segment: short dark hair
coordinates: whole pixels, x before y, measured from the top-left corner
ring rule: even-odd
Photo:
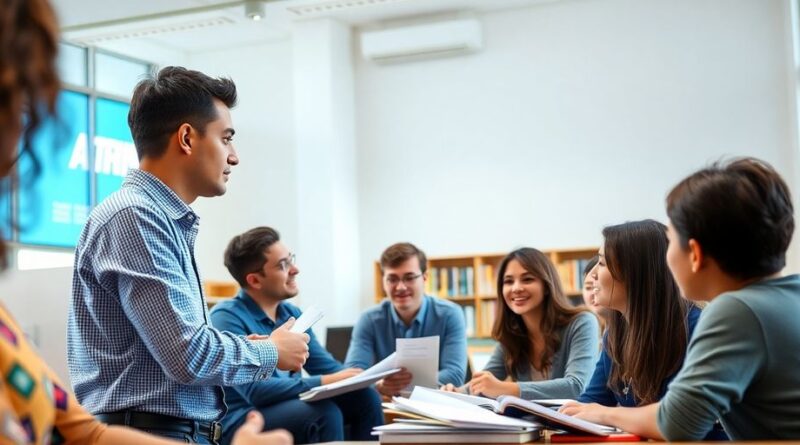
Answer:
[[[190,123],[202,136],[208,123],[218,118],[213,99],[218,99],[231,109],[236,105],[237,97],[236,87],[232,80],[225,78],[213,78],[198,71],[191,70],[181,67],[169,66],[160,70],[157,74],[138,83],[134,90],[128,117],[128,122],[140,161],[144,157],[159,158],[165,151],[170,137],[183,123]]]
[[[400,242],[392,245],[383,251],[380,260],[381,271],[383,271],[388,267],[397,267],[415,255],[418,259],[421,273],[425,273],[427,269],[427,259],[425,253],[414,245],[407,242]]]
[[[246,276],[262,268],[267,261],[265,254],[265,250],[280,240],[280,235],[276,230],[269,227],[262,226],[254,228],[242,234],[235,236],[229,243],[224,254],[224,263],[229,272],[242,288],[247,288]]]
[[[772,166],[761,160],[753,158],[738,158],[727,162],[718,162],[707,168],[702,169],[685,178],[672,189],[667,198],[667,213],[683,247],[687,248],[689,239],[695,239],[706,254],[715,260],[723,272],[735,278],[743,280],[767,276],[780,271],[786,264],[786,253],[794,231],[793,206],[788,186]]]

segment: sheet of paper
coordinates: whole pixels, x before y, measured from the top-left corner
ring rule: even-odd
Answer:
[[[414,386],[420,386],[432,388],[438,388],[439,340],[439,336],[430,336],[432,337],[410,338],[400,338],[396,340],[396,367],[404,367],[413,375],[413,379],[408,389]]]
[[[399,365],[396,366],[396,353],[392,353],[384,359],[374,365],[366,370],[365,370],[359,375],[373,375],[383,373],[387,371],[392,369],[399,368]]]
[[[304,333],[323,317],[324,313],[314,305],[307,308],[295,322],[290,331],[294,333]]]

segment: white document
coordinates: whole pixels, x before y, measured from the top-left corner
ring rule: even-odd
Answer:
[[[315,306],[309,306],[300,316],[290,330],[290,332],[297,333],[303,333],[310,329],[311,327],[323,317],[324,313]]]
[[[394,404],[406,411],[439,420],[456,427],[484,428],[496,430],[511,430],[518,431],[525,428],[532,428],[539,427],[538,423],[499,415],[493,412],[459,400],[438,394],[433,391],[422,391],[426,388],[416,387],[410,399],[399,397],[393,398]]]
[[[415,386],[434,388],[438,388],[439,342],[439,336],[432,336],[430,337],[396,339],[396,358],[395,367],[405,367],[413,376],[413,380],[407,389],[411,389]]]
[[[359,374],[337,382],[326,385],[317,386],[308,391],[304,392],[299,395],[300,400],[309,402],[322,400],[369,386],[376,381],[388,375],[398,372],[400,368],[388,370],[380,373],[373,373],[367,374],[366,371]]]

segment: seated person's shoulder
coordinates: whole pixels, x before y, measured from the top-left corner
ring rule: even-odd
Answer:
[[[568,329],[572,330],[583,329],[593,326],[599,326],[599,322],[596,315],[589,311],[584,311],[575,315],[572,319],[568,325]]]
[[[209,312],[211,316],[224,312],[230,312],[235,310],[239,304],[239,303],[235,297],[231,297],[220,301],[213,306]]]
[[[461,315],[463,311],[459,305],[451,301],[445,300],[447,299],[425,296],[430,301],[432,309],[439,313],[449,315]]]

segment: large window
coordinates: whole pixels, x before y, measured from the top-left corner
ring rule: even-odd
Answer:
[[[56,116],[43,123],[33,137],[33,150],[40,167],[39,174],[35,181],[30,180],[34,164],[29,158],[21,157],[17,170],[19,180],[11,202],[0,201],[0,218],[12,224],[3,224],[2,236],[18,247],[48,247],[50,254],[74,248],[90,210],[109,195],[119,188],[128,169],[138,167],[138,160],[127,123],[130,95],[136,83],[153,69],[152,64],[63,42],[60,46],[59,69],[64,88],[59,95]],[[16,249],[26,255],[26,264],[36,264],[30,258],[31,249]]]

